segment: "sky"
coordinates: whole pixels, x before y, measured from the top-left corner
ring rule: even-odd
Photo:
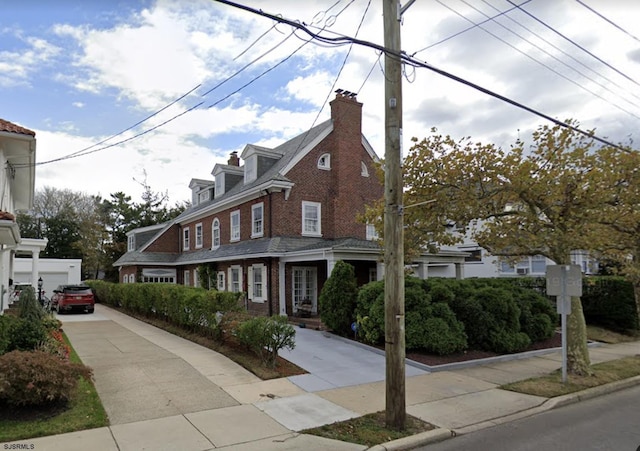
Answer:
[[[168,194],[170,204],[190,200],[189,182],[194,178],[212,180],[213,167],[250,143],[272,148],[329,118],[329,104],[338,88],[357,93],[357,100],[363,103],[363,132],[379,156],[384,156],[384,59],[373,48],[357,45],[328,46],[273,20],[211,0],[0,0],[0,117],[37,132],[36,190],[48,186],[106,197],[121,190],[139,203],[144,182],[154,191]],[[640,1],[626,0],[417,0],[403,14],[401,32],[402,48],[408,55],[559,120],[576,119],[582,128],[614,142],[637,142],[640,124]],[[406,156],[412,137],[425,138],[432,127],[458,138],[467,137],[507,148],[519,138],[529,142],[531,132],[548,121],[426,69],[405,66],[403,85],[403,151]],[[383,45],[382,0],[240,0],[244,4],[303,24],[315,33],[328,37],[348,36]]]

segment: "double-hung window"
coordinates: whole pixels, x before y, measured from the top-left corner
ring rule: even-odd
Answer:
[[[259,203],[252,206],[252,230],[251,237],[254,238],[258,237],[262,237],[264,233],[264,222],[263,218],[264,214],[264,203]]]
[[[202,248],[203,244],[203,228],[202,223],[198,223],[195,227],[195,248]]]
[[[228,290],[235,293],[242,291],[242,269],[239,265],[234,265],[229,268],[228,283],[229,285]]]
[[[129,237],[128,235],[128,251],[131,251],[135,250],[135,237],[134,235],[130,235]]]
[[[266,266],[263,264],[256,264],[248,267],[248,297],[253,302],[264,302],[267,297],[267,287],[266,289],[267,281]]]
[[[190,231],[188,227],[187,227],[183,229],[183,250],[189,250],[190,246]]]
[[[212,227],[212,249],[217,249],[220,245],[220,222],[217,217],[213,220]]]
[[[313,236],[321,236],[321,204],[317,202],[302,201],[302,235]]]
[[[231,224],[230,231],[231,229],[230,237],[230,241],[236,241],[240,240],[240,212],[241,211],[237,210],[230,213],[230,226]]]

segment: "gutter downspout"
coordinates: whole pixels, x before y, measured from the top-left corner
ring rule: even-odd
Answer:
[[[275,296],[273,296],[274,290],[273,284],[271,279],[272,271],[272,262],[273,258],[269,256],[267,263],[267,270],[269,282],[268,311],[269,317],[273,316],[273,307],[272,302]],[[273,235],[272,232],[272,193],[269,189],[268,193],[269,199],[269,239],[271,239]]]

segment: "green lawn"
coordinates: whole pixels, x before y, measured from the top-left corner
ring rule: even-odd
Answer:
[[[82,430],[107,426],[109,422],[104,408],[92,382],[80,379],[76,393],[66,406],[53,407],[49,409],[17,409],[6,406],[0,406],[0,410],[5,412],[0,419],[0,442],[5,442]],[[65,340],[71,349],[71,362],[82,363],[65,334]]]

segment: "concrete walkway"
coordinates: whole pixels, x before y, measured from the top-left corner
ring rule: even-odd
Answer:
[[[109,427],[20,441],[37,449],[58,450],[90,449],[111,450],[207,450],[217,448],[251,450],[362,450],[366,447],[297,433],[302,430],[378,411],[384,410],[384,356],[365,347],[354,345],[328,334],[308,329],[296,329],[296,349],[282,355],[310,372],[306,375],[263,381],[220,354],[98,304],[94,315],[62,315],[63,327],[82,360],[94,369],[96,387],[110,419]],[[460,433],[495,424],[500,420],[533,413],[550,405],[548,399],[505,391],[497,388],[501,384],[548,373],[562,366],[560,352],[504,362],[485,361],[483,365],[451,371],[430,372],[406,366],[407,412],[439,427],[437,431],[409,438],[405,444],[409,447],[450,436],[452,430]],[[590,352],[593,363],[640,353],[640,342],[591,348]]]

